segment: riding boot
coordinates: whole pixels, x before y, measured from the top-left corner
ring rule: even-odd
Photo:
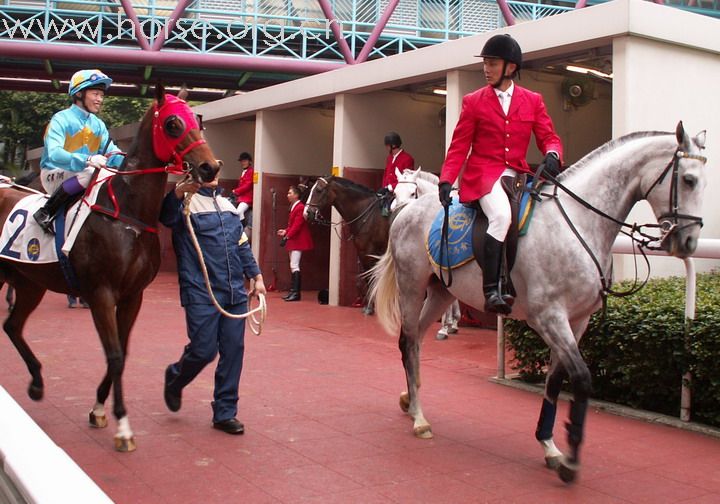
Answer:
[[[300,271],[293,271],[292,274],[292,285],[291,290],[289,294],[285,299],[285,301],[301,301],[301,275]]]
[[[499,282],[504,242],[500,242],[487,233],[484,238],[483,256],[481,265],[483,272],[483,290],[485,297],[484,311],[508,315],[511,311],[511,306],[507,303],[501,294]]]
[[[56,213],[73,195],[65,191],[63,185],[60,185],[41,208],[36,211],[33,216],[34,218],[45,233],[55,235],[52,225]]]

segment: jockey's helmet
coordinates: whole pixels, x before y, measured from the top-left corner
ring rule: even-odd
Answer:
[[[239,155],[238,160],[238,161],[242,161],[244,160],[248,161],[252,163],[252,156],[247,152],[243,152]]]
[[[398,148],[402,145],[402,141],[400,135],[394,131],[390,131],[384,138],[384,145],[393,147],[394,148]]]
[[[101,71],[96,69],[87,69],[85,70],[81,70],[73,74],[69,84],[68,93],[71,97],[77,93],[86,89],[93,88],[99,88],[105,91],[109,88],[113,80]]]
[[[522,51],[517,41],[507,34],[493,36],[487,41],[483,47],[480,57],[494,58],[498,58],[508,62],[513,63],[517,66],[517,70],[520,70],[522,63]]]

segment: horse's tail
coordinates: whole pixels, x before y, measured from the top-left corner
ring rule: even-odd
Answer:
[[[388,239],[388,246],[386,252],[380,257],[378,261],[366,274],[369,278],[369,303],[374,303],[376,314],[380,323],[387,333],[395,336],[399,333],[401,325],[401,319],[396,272],[394,261],[391,251],[391,243]]]

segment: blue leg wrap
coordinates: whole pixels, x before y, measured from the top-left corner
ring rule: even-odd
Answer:
[[[551,439],[553,435],[553,429],[555,421],[557,408],[557,404],[549,401],[545,398],[543,401],[535,435],[536,439],[540,441]]]

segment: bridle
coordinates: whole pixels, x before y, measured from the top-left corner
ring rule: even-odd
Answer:
[[[684,159],[692,159],[707,163],[707,157],[695,154],[690,154],[678,148],[674,153],[672,158],[660,174],[645,193],[642,199],[647,199],[651,191],[662,182],[667,174],[672,170],[669,203],[669,211],[659,216],[657,224],[650,224],[640,225],[627,223],[609,215],[585,201],[551,175],[543,174],[545,178],[555,185],[552,194],[542,194],[554,199],[563,217],[573,233],[594,262],[599,274],[602,286],[603,312],[606,305],[606,298],[608,294],[618,297],[623,297],[631,295],[637,292],[647,283],[650,274],[649,261],[644,249],[655,250],[661,250],[665,241],[678,227],[680,218],[692,221],[679,229],[695,225],[703,226],[702,217],[678,213],[678,194],[679,160]],[[595,255],[572,222],[561,203],[558,194],[558,188],[562,189],[569,196],[586,208],[603,217],[619,225],[622,233],[626,235],[636,244],[647,265],[647,275],[644,281],[638,284],[637,275],[633,286],[627,291],[622,292],[614,291],[611,287],[611,281],[607,279],[601,265]],[[660,237],[654,236],[643,232],[641,228],[658,228],[662,233]],[[629,227],[629,231],[621,230]],[[659,245],[651,245],[658,241]]]
[[[680,159],[693,159],[702,162],[704,166],[707,162],[707,157],[695,154],[690,154],[678,148],[675,152],[671,160],[658,177],[644,194],[643,199],[647,199],[651,191],[664,180],[665,176],[672,170],[669,203],[669,211],[658,216],[659,228],[662,233],[659,249],[672,232],[678,228],[680,218],[691,221],[678,229],[682,229],[695,225],[703,226],[703,221],[701,217],[685,214],[678,213],[678,191],[679,163]]]
[[[173,95],[165,95],[163,106],[153,105],[153,115],[151,129],[154,155],[166,165],[126,171],[117,170],[107,167],[103,169],[114,174],[102,180],[107,182],[107,194],[114,208],[108,208],[96,203],[90,206],[91,210],[130,224],[142,230],[156,234],[158,233],[157,227],[151,226],[120,212],[120,206],[109,179],[116,175],[141,175],[164,172],[171,174],[188,176],[193,168],[188,162],[184,161],[184,156],[199,146],[207,143],[203,137],[189,143],[184,149],[179,149],[180,145],[192,129],[200,129],[197,120],[190,110],[185,101],[180,99]],[[166,133],[164,126],[168,120],[175,117],[179,118],[185,127],[182,133],[176,137],[172,137]],[[89,194],[93,187],[98,184],[98,170],[85,191],[85,199]],[[125,155],[119,151],[108,155],[116,154]]]

